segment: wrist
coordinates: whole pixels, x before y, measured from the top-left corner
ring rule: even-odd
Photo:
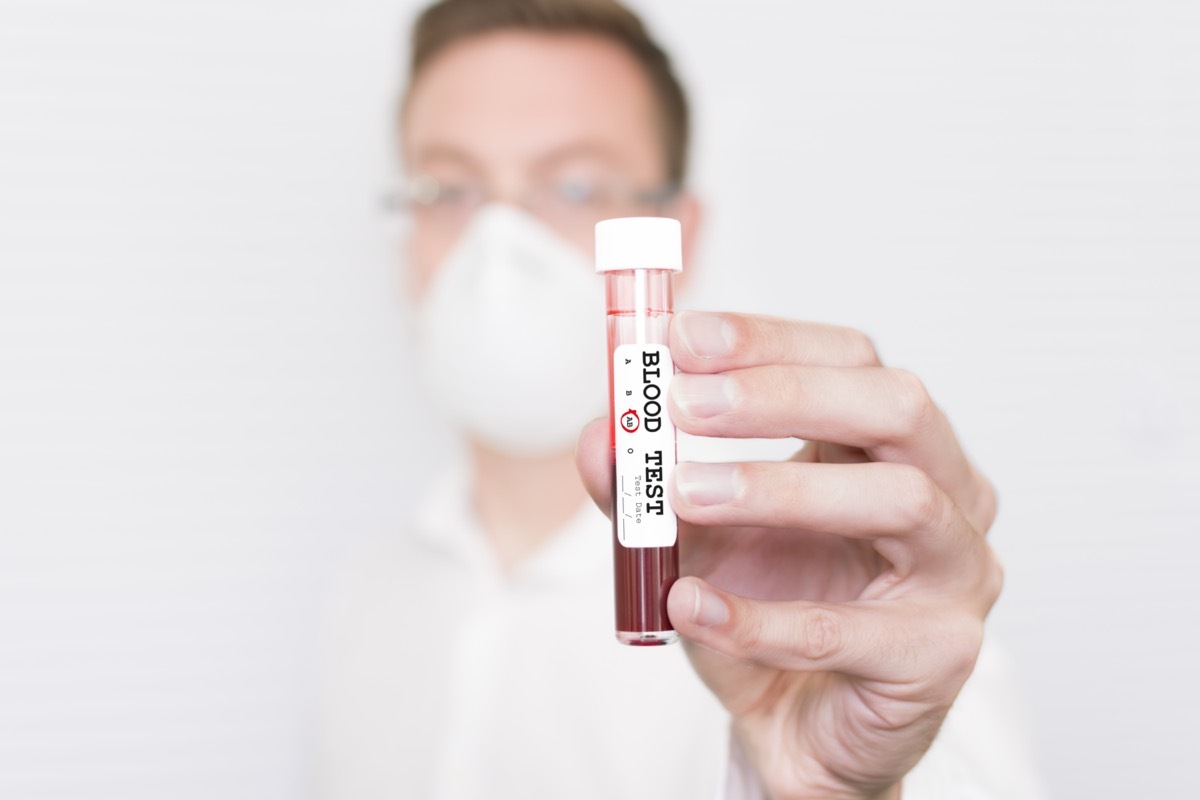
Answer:
[[[902,800],[902,785],[900,781],[880,791],[855,795],[860,800]],[[769,787],[764,787],[766,796],[770,800],[779,800],[794,796],[791,794],[781,794],[774,791]],[[802,796],[807,800],[813,796],[806,794]]]
[[[897,782],[882,793],[878,795],[878,800],[901,800],[901,783]]]

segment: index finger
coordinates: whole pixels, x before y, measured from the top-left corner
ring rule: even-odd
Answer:
[[[718,312],[685,311],[676,315],[670,327],[670,346],[675,365],[684,372],[715,373],[735,369],[773,364],[851,367],[876,366],[881,364],[873,345],[866,335],[855,329],[819,323],[797,321],[773,316]]]

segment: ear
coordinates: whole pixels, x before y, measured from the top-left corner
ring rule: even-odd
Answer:
[[[674,198],[666,209],[664,215],[677,219],[681,224],[683,271],[675,277],[674,282],[677,291],[691,282],[690,277],[696,266],[696,255],[703,219],[703,205],[697,196],[689,191],[684,190]]]

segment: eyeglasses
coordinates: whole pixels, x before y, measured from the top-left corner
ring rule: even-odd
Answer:
[[[514,201],[566,236],[578,240],[590,237],[596,223],[604,219],[651,211],[658,213],[678,195],[679,188],[671,184],[647,190],[634,188],[632,184],[618,180],[570,179],[536,180]],[[419,175],[399,183],[398,187],[384,195],[383,204],[387,211],[411,216],[417,224],[426,225],[436,233],[453,236],[462,229],[477,210],[488,202],[505,200],[483,182],[470,179],[440,179],[430,175]]]

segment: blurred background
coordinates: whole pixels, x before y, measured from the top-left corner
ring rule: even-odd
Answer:
[[[391,112],[404,61],[404,30],[417,4],[386,2],[1,0],[0,5],[0,797],[11,799],[302,798],[308,787],[312,655],[322,589],[345,554],[398,530],[446,443],[413,387],[397,288],[396,242],[376,202],[394,169]],[[1200,606],[1193,584],[1200,542],[1200,6],[1190,0],[1015,0],[1004,4],[650,0],[635,3],[673,51],[696,104],[695,183],[708,200],[708,229],[689,305],[770,312],[856,326],[870,332],[886,360],[921,374],[1000,493],[1002,512],[991,536],[1007,567],[1007,586],[990,628],[1016,659],[1048,783],[1059,798],[1181,797],[1200,749]]]

